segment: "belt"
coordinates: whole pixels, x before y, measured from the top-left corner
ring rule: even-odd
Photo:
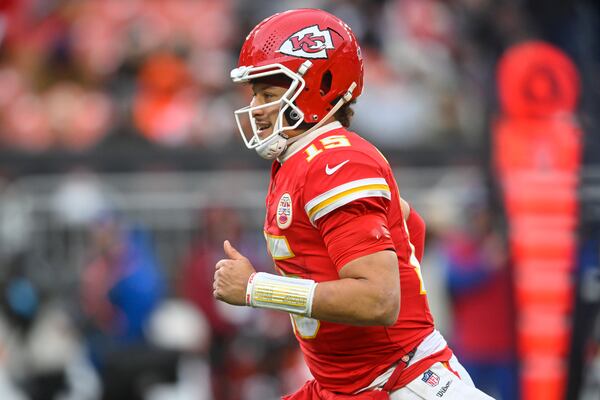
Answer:
[[[402,357],[396,366],[390,377],[385,384],[382,389],[385,391],[391,391],[398,380],[401,374],[405,369],[408,365],[410,361],[413,357],[415,353],[415,349]]]

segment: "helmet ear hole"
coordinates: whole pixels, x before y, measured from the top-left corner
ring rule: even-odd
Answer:
[[[284,116],[288,124],[288,125],[292,126],[296,124],[301,118],[301,115],[296,110],[289,108],[284,111]]]
[[[327,70],[322,76],[320,86],[320,92],[322,97],[326,96],[329,92],[331,90],[332,82],[333,79],[332,74],[330,70]]]

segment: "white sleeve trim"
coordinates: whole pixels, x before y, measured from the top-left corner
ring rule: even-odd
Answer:
[[[310,200],[305,206],[305,211],[314,226],[315,221],[332,211],[357,199],[371,197],[384,197],[391,201],[391,193],[387,181],[383,178],[367,178],[346,183],[336,187]]]

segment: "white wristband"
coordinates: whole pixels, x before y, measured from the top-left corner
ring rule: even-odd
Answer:
[[[261,272],[251,274],[248,281],[246,293],[246,305],[253,307],[275,309],[310,317],[312,313],[312,306],[315,289],[317,284],[314,280],[287,277]]]

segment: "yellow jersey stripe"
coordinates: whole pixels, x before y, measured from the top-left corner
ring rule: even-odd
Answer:
[[[383,197],[389,200],[391,199],[390,191],[374,190],[363,190],[351,193],[344,197],[324,207],[317,211],[310,219],[311,223],[314,225],[315,221],[340,207],[350,203],[355,200],[370,197]]]
[[[381,177],[375,178],[368,178],[351,181],[335,187],[315,197],[309,201],[305,205],[305,211],[308,215],[310,210],[314,208],[317,205],[330,198],[348,190],[361,187],[368,185],[372,185],[377,184],[387,185],[387,181]]]
[[[309,218],[311,218],[320,210],[331,204],[336,202],[341,199],[347,196],[357,192],[371,190],[377,190],[390,192],[388,184],[374,184],[372,185],[367,185],[347,190],[328,199],[323,201],[316,205],[311,208],[308,213]]]
[[[351,201],[363,197],[372,197],[377,194],[382,197],[390,198],[390,191],[388,185],[379,184],[374,185],[367,185],[360,187],[347,190],[337,195],[331,197],[312,207],[308,212],[308,216],[312,223],[315,219],[316,214],[327,207],[336,203],[340,206],[346,204]],[[358,196],[356,195],[362,192],[365,196]],[[343,201],[348,200],[350,201]]]

